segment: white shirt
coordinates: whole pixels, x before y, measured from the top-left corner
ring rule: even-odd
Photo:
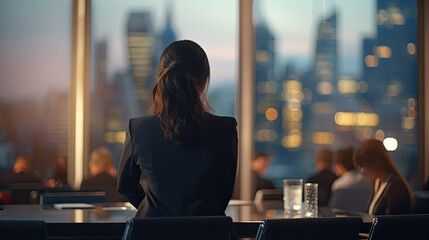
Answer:
[[[342,176],[335,180],[332,186],[332,192],[334,192],[338,190],[339,189],[360,189],[365,190],[372,191],[372,185],[368,179],[363,176],[360,172],[355,169],[348,171],[342,175]]]
[[[330,206],[336,208],[356,211],[363,212],[367,212],[367,204],[370,198],[371,193],[373,188],[371,182],[360,173],[356,170],[352,170],[345,173],[339,178],[335,180],[331,188],[332,193],[330,201]]]

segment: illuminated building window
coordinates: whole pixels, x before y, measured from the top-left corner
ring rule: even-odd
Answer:
[[[412,43],[408,43],[407,46],[407,50],[410,55],[414,55],[416,52],[416,45]]]
[[[375,48],[375,52],[378,58],[390,58],[392,55],[392,50],[387,46],[378,46]]]
[[[378,65],[378,58],[376,56],[372,55],[367,55],[365,58],[365,62],[366,66],[371,68],[379,66]]]
[[[275,121],[277,119],[278,115],[278,111],[274,108],[268,108],[265,113],[265,115],[267,119],[267,120],[271,121]]]

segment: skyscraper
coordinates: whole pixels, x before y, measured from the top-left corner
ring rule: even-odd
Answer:
[[[337,16],[335,10],[330,17],[321,20],[318,26],[313,68],[313,72],[305,82],[310,85],[304,87],[310,89],[312,96],[312,104],[304,109],[304,122],[306,131],[305,136],[306,139],[311,139],[312,143],[323,145],[329,145],[334,143],[336,128],[335,129],[334,115],[336,111],[335,102],[338,98],[336,88],[338,79],[337,64],[338,60],[337,51]],[[309,115],[313,117],[308,118]]]
[[[274,36],[261,14],[261,9],[257,7],[254,20],[255,46],[255,101],[256,110],[255,113],[255,145],[256,149],[262,149],[277,148],[281,136],[278,131],[281,127],[281,121],[278,119],[280,106],[279,102],[280,96],[280,87],[274,73],[274,63],[275,59],[274,48]]]
[[[160,33],[161,47],[160,45],[161,52],[171,43],[175,41],[176,41],[176,34],[173,28],[172,23],[173,14],[172,11],[172,6],[171,1],[168,1],[166,5],[165,22],[165,27],[161,34]]]
[[[156,40],[153,28],[150,12],[132,12],[129,16],[127,31],[128,37],[128,47],[130,67],[131,74],[133,77],[135,85],[135,89],[141,113],[143,115],[147,114],[150,103],[151,90],[154,82],[154,78],[156,59],[155,53],[156,49]]]

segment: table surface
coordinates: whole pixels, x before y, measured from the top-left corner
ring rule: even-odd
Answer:
[[[109,222],[113,223],[120,222],[125,222],[136,214],[136,210],[130,203],[103,203],[95,205],[95,209],[71,209],[59,210],[52,207],[48,209],[42,209],[40,205],[34,204],[6,205],[2,205],[3,210],[0,210],[0,219],[17,220],[43,220],[48,223],[89,223]],[[236,222],[261,221],[265,219],[280,218],[290,218],[291,216],[284,215],[282,208],[283,206],[281,201],[266,201],[260,204],[256,204],[251,201],[231,200],[225,212],[226,215],[232,217],[233,221]],[[372,222],[372,216],[365,213],[354,212],[350,211],[324,207],[319,207],[319,217],[335,217],[358,216],[362,218],[364,222]]]
[[[0,220],[43,220],[47,223],[49,239],[56,239],[56,236],[84,236],[82,239],[89,236],[93,239],[103,239],[99,236],[113,236],[112,239],[120,239],[127,220],[136,214],[136,210],[130,203],[105,203],[101,204],[95,204],[95,209],[73,209],[59,210],[52,207],[48,209],[43,209],[39,204],[17,205],[2,205],[3,210],[0,210]],[[244,237],[254,237],[260,222],[265,219],[282,218],[287,218],[291,217],[283,214],[283,201],[264,201],[263,203],[257,204],[250,201],[232,200],[226,209],[225,214],[233,219],[234,225],[239,236]],[[364,213],[354,212],[324,207],[320,207],[318,217],[337,217],[358,216],[362,218],[365,226],[363,231],[369,230],[370,225],[372,222],[372,216]]]

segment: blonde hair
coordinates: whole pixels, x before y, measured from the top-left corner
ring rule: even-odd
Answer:
[[[102,148],[100,148],[93,150],[90,156],[90,160],[89,163],[94,165],[95,166],[99,167],[104,171],[108,171],[109,169],[110,168],[114,166],[113,159],[113,157],[109,149],[108,149],[104,147]]]

